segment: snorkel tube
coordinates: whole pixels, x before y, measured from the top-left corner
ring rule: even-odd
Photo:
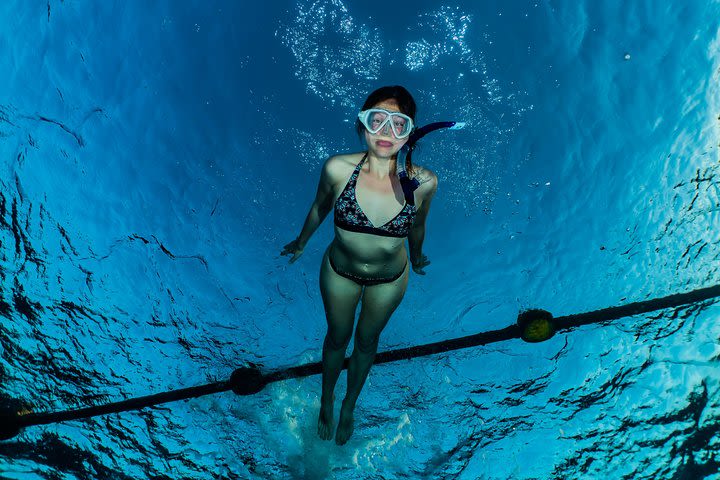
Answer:
[[[416,142],[429,133],[436,130],[446,128],[452,130],[457,130],[461,129],[465,126],[465,122],[457,122],[446,121],[442,122],[435,122],[416,129],[410,136],[406,143],[397,154],[397,172],[404,194],[407,203],[414,206],[414,191],[419,187],[420,183],[416,178],[409,179],[406,169],[406,162],[411,159]]]

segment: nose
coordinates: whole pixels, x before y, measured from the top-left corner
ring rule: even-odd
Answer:
[[[390,135],[392,131],[391,126],[389,122],[388,122],[382,127],[381,132],[383,135],[390,136]]]

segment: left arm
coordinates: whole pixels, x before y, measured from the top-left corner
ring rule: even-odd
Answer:
[[[414,223],[408,236],[410,259],[413,269],[417,274],[426,274],[422,269],[430,263],[422,253],[422,247],[425,235],[425,226],[432,199],[437,189],[438,182],[437,177],[433,172],[423,169],[418,176],[421,184],[416,193],[416,202],[419,204]]]

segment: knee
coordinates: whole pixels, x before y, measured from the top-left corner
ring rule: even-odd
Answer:
[[[355,344],[355,348],[360,352],[366,354],[373,354],[377,352],[378,345],[379,341],[379,336],[369,336],[358,334],[356,331]]]
[[[325,337],[324,346],[333,350],[342,350],[346,349],[350,341],[352,331],[345,333],[332,331],[328,331]]]

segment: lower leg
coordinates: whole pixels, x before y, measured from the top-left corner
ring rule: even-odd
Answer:
[[[346,343],[338,345],[334,343],[328,333],[325,338],[323,345],[322,360],[322,398],[328,400],[332,399],[336,384],[343,367],[347,347]]]
[[[359,344],[356,337],[353,352],[349,360],[347,379],[347,392],[344,401],[342,402],[353,408],[364,385],[375,358],[378,345],[376,341],[368,345]]]
[[[334,397],[334,389],[343,365],[347,344],[345,343],[339,346],[333,343],[329,333],[327,333],[323,346],[322,362],[323,366],[322,383],[321,403],[318,422],[318,434],[322,439],[327,440],[332,439]]]
[[[356,339],[355,347],[351,356],[348,367],[348,385],[347,392],[342,404],[335,440],[338,445],[342,445],[346,443],[352,434],[354,427],[353,425],[354,421],[353,413],[359,394],[362,389],[374,360],[377,349],[376,341],[371,348],[367,349],[360,348]]]

